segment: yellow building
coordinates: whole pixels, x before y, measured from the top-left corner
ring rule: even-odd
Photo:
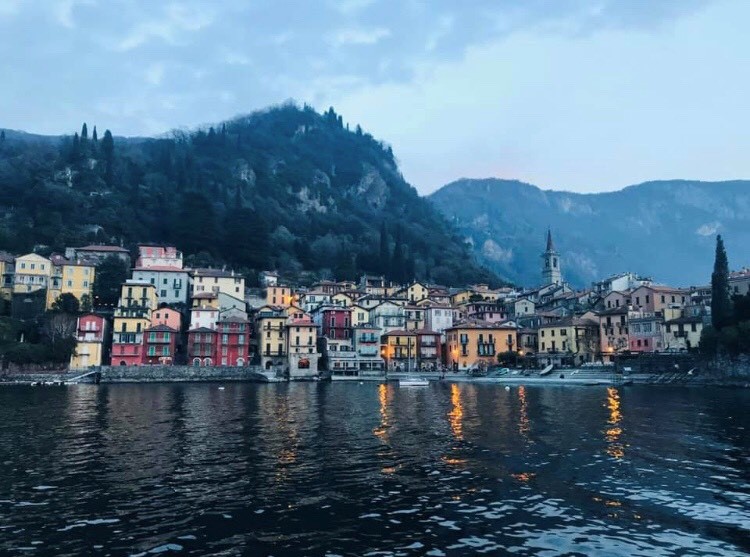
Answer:
[[[257,344],[257,351],[262,369],[269,371],[274,370],[281,372],[286,368],[287,360],[285,330],[288,317],[283,308],[267,305],[259,309],[256,316],[254,340]]]
[[[234,271],[228,271],[217,269],[208,269],[200,268],[190,270],[191,289],[192,295],[207,292],[212,292],[216,294],[222,293],[240,299],[244,299],[245,293],[245,281],[243,276],[235,273]]]
[[[703,330],[703,316],[698,316],[686,315],[684,316],[671,319],[665,321],[664,326],[665,348],[670,351],[688,351],[698,348]]]
[[[290,378],[308,377],[317,375],[319,355],[317,348],[317,325],[305,314],[302,318],[289,318],[285,324],[286,334],[286,350],[288,357],[287,370]]]
[[[470,297],[473,295],[473,291],[465,289],[455,293],[450,296],[450,303],[454,306],[463,305],[469,302]]]
[[[399,330],[392,330],[382,336],[381,354],[386,363],[386,369],[390,370],[407,371],[416,369],[417,351],[417,335],[413,331]]]
[[[455,370],[485,369],[498,363],[498,355],[517,349],[517,327],[511,324],[493,323],[475,320],[469,320],[454,325],[445,330],[446,338],[446,361],[448,366]]]
[[[0,252],[0,297],[5,300],[10,301],[12,297],[14,276],[15,259],[12,254],[5,252]]]
[[[369,324],[370,322],[370,313],[368,309],[359,305],[353,305],[351,313],[351,323],[352,327],[357,327]]]
[[[266,304],[270,306],[287,306],[294,305],[296,301],[292,288],[288,286],[280,285],[266,287]]]
[[[568,317],[540,326],[538,334],[538,358],[544,365],[571,365],[576,366],[586,362],[595,362],[600,349],[600,324],[595,315],[589,312],[580,317]]]
[[[140,365],[144,362],[143,345],[143,332],[151,326],[152,313],[158,306],[158,299],[155,285],[130,279],[122,285],[120,299],[117,308],[114,313],[113,338],[111,359],[114,365]]]
[[[48,288],[53,271],[51,259],[32,253],[16,257],[13,287],[13,293],[26,293]]]
[[[60,256],[53,255],[50,259],[52,263],[52,274],[50,278],[47,296],[47,307],[50,308],[61,294],[72,294],[81,302],[84,296],[88,296],[90,303],[93,299],[93,286],[95,278],[95,268],[94,264],[71,261]]]
[[[408,305],[404,307],[405,327],[408,330],[416,330],[425,328],[425,310],[423,307],[414,305]]]

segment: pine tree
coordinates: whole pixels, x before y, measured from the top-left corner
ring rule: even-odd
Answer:
[[[732,309],[730,297],[729,280],[729,269],[727,256],[721,235],[717,235],[716,243],[715,262],[711,280],[712,290],[712,299],[711,303],[712,315],[712,323],[715,329],[719,330],[730,322],[732,315]]]

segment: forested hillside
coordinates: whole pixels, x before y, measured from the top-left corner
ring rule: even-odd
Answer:
[[[253,276],[256,270],[275,268],[291,276],[310,270],[312,275],[350,279],[362,272],[384,273],[399,281],[415,277],[448,284],[495,280],[492,274],[478,266],[461,238],[444,218],[401,177],[392,149],[358,128],[352,131],[332,109],[322,115],[309,108],[287,104],[195,131],[175,132],[160,138],[119,138],[86,125],[72,136],[46,137],[4,130],[0,136],[0,248],[19,254],[34,249],[42,253],[94,242],[118,243],[127,246],[146,241],[172,243],[191,256],[194,265],[230,265]]]

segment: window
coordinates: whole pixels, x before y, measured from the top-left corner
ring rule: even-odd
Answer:
[[[162,355],[167,356],[169,355],[169,346],[166,345],[162,347]]]
[[[149,346],[148,351],[148,355],[151,356],[155,356],[156,354],[156,347],[154,346]]]
[[[156,333],[154,332],[150,332],[149,335],[149,341],[151,342],[155,342],[156,340]]]
[[[228,345],[228,339],[229,335],[227,334],[223,334],[222,337],[222,344],[226,345],[227,343]]]
[[[164,332],[163,337],[164,340],[168,342],[170,341],[170,333],[168,332]]]
[[[88,288],[89,284],[89,282],[85,280],[83,282],[83,286],[84,288]]]
[[[160,297],[165,298],[166,298],[167,294],[167,290],[161,290],[160,293]]]
[[[71,287],[73,286],[73,282],[70,280],[68,280],[67,283],[67,287]]]

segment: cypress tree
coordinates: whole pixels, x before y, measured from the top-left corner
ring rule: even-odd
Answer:
[[[730,297],[729,280],[729,272],[728,261],[722,237],[718,234],[716,242],[716,246],[714,268],[711,279],[712,293],[711,310],[712,308],[712,323],[715,329],[719,330],[723,327],[728,324],[731,319],[732,310]]]
[[[82,143],[87,141],[88,139],[88,135],[87,124],[84,122],[82,126],[81,133],[81,139]]]
[[[102,150],[105,160],[105,182],[108,186],[112,186],[113,176],[114,150],[114,144],[111,132],[107,129],[104,134],[102,142]]]
[[[92,134],[92,142],[96,144],[98,142],[98,138],[96,126],[94,126]]]
[[[1,130],[3,131],[0,131],[0,143],[6,142],[5,141],[6,137],[5,130]]]

